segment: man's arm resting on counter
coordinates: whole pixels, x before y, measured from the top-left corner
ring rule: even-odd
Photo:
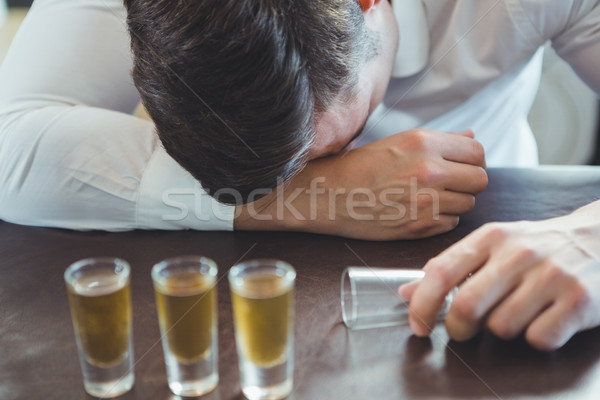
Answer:
[[[295,230],[374,240],[383,240],[425,237],[448,231],[457,225],[459,217],[474,207],[474,196],[487,186],[483,147],[472,138],[472,133],[452,134],[421,130],[414,130],[397,134],[343,154],[311,161],[305,169],[288,183],[261,199],[237,208],[234,230]]]
[[[132,65],[122,0],[37,0],[31,8],[12,44],[0,70],[0,203],[0,219],[21,224],[79,229],[121,230],[138,228],[151,229],[232,229],[234,208],[221,205],[209,197],[192,177],[167,155],[157,139],[152,122],[129,115],[139,103],[139,96],[131,80],[130,71]]]

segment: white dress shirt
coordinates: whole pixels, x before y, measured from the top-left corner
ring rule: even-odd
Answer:
[[[421,41],[429,46],[427,60],[419,71],[412,76],[392,79],[383,103],[372,114],[359,144],[364,144],[398,132],[418,127],[450,132],[472,129],[476,138],[485,147],[487,166],[533,167],[538,163],[536,143],[526,119],[537,91],[542,63],[542,45],[550,40],[558,55],[565,59],[592,89],[600,94],[600,1],[530,0],[474,0],[456,1],[422,0],[423,8],[410,8],[413,13],[422,12],[429,28],[416,34],[414,30],[406,40]],[[393,0],[396,15],[401,12],[405,0]],[[400,24],[400,49],[402,49],[403,29]],[[410,16],[416,20],[422,20],[417,16]],[[427,37],[419,37],[424,31]]]
[[[131,59],[122,0],[36,0],[22,25],[0,70],[0,219],[21,224],[81,229],[123,230],[132,229],[176,229],[229,230],[233,229],[234,207],[221,205],[205,193],[195,179],[168,156],[157,139],[152,123],[130,115],[140,100],[130,78]],[[370,141],[417,126],[447,131],[472,129],[485,148],[489,165],[533,165],[536,161],[535,144],[527,126],[526,116],[536,90],[540,67],[539,47],[550,38],[557,51],[594,90],[600,91],[600,0],[424,0],[419,19],[427,22],[426,38],[429,46],[422,69],[411,76],[393,79],[383,104],[370,118],[365,139]],[[401,6],[403,0],[395,0],[395,7]]]

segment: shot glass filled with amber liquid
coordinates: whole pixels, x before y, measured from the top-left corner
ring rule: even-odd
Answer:
[[[77,262],[69,266],[64,274],[67,290],[85,390],[92,396],[106,398],[118,396],[130,390],[134,383],[132,336],[132,320],[130,286],[130,268],[126,261],[113,258],[89,258]]]
[[[217,267],[214,261],[206,257],[192,256],[184,256],[165,260],[155,265],[151,273],[154,285],[157,309],[169,386],[172,392],[179,396],[200,396],[213,390],[218,382],[217,299],[216,279],[217,275]]]
[[[277,260],[253,260],[236,265],[231,268],[228,275],[232,298],[233,312],[242,392],[248,400],[269,399],[282,399],[292,392],[293,382],[294,349],[293,342],[294,302],[294,285],[296,273],[290,264]]]

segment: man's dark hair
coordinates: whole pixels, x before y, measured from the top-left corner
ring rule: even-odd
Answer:
[[[220,201],[230,203],[246,202],[253,189],[272,188],[292,177],[306,165],[308,149],[314,136],[315,117],[336,101],[353,98],[360,64],[365,60],[368,34],[359,4],[350,0],[125,0],[134,62],[132,75],[146,109],[154,122],[161,141],[167,152],[197,179],[212,196],[226,188],[225,195],[217,196]],[[231,189],[240,195],[231,195]]]

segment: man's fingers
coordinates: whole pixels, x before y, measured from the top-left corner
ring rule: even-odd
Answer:
[[[469,129],[470,130],[459,131],[461,132],[456,132],[453,134],[458,135],[471,138],[472,140],[475,136],[473,131]]]
[[[443,191],[439,193],[439,213],[449,215],[461,215],[470,211],[475,206],[475,196],[471,194],[448,191]]]
[[[412,296],[420,281],[421,280],[417,280],[417,281],[410,282],[402,285],[398,288],[398,292],[401,297],[406,300],[410,302],[410,300]]]
[[[531,266],[521,264],[512,269],[517,276],[522,278],[517,288],[500,303],[488,316],[487,325],[492,332],[501,338],[510,339],[515,337],[525,330],[527,326],[555,301],[556,296],[566,292],[561,284],[562,274],[551,273],[547,271],[553,271],[551,263],[537,263],[538,268],[534,268],[535,257],[531,256]],[[518,257],[512,256],[513,262],[526,261],[524,256]]]
[[[439,150],[441,155],[445,160],[477,166],[484,168],[486,167],[485,156],[485,151],[481,143],[468,136],[458,135],[446,135],[445,140],[440,142],[444,145]]]
[[[410,319],[412,331],[419,336],[428,335],[432,330],[447,294],[455,287],[462,283],[468,274],[478,269],[486,260],[489,254],[485,251],[476,251],[477,248],[485,249],[486,247],[472,247],[472,242],[478,240],[477,236],[466,238],[459,242],[428,262],[424,268],[427,273],[414,292],[411,299]]]
[[[446,326],[449,334],[453,339],[461,341],[469,339],[475,334],[491,311],[505,301],[516,288],[523,284],[523,273],[540,262],[539,255],[535,252],[529,251],[516,247],[510,253],[498,251],[488,259],[483,267],[459,288],[446,318]],[[482,232],[479,243],[486,243],[488,248],[505,235],[499,229],[487,227]],[[503,332],[506,336],[515,335],[514,329],[523,329],[523,324]],[[543,300],[541,306],[548,302],[549,298],[543,299],[541,295],[537,300]],[[534,308],[529,315],[531,319],[539,309]],[[506,320],[496,321],[492,318],[492,325],[506,322]],[[511,311],[521,311],[514,309],[515,305],[513,298]],[[530,281],[535,282],[537,277],[529,276]],[[503,326],[499,324],[496,328],[501,330]],[[549,289],[540,288],[540,293]],[[526,314],[523,323],[528,323]],[[505,318],[510,318],[505,314],[500,314]],[[528,288],[530,297],[532,288]]]
[[[434,224],[436,219],[443,215],[454,216],[458,216],[471,211],[475,204],[475,198],[474,194],[445,190],[437,191],[433,189],[428,189],[420,188],[418,194],[413,198],[417,201],[410,204],[408,212],[416,212],[416,219],[433,219]]]
[[[514,283],[509,279],[506,280],[494,278],[489,274],[482,270],[461,286],[454,298],[445,320],[446,328],[450,337],[458,341],[462,341],[467,340],[474,336],[481,326],[485,317],[493,306],[505,296],[513,287]]]
[[[488,186],[488,177],[484,168],[476,166],[454,162],[447,162],[444,166],[446,177],[445,182],[440,182],[446,190],[471,194],[477,194],[483,191]]]
[[[553,350],[562,346],[579,330],[580,326],[575,320],[577,316],[573,314],[572,305],[565,301],[557,301],[547,309],[536,319],[530,324],[525,333],[526,339],[532,346],[540,350]]]
[[[581,276],[577,279],[563,272],[556,272],[557,268],[548,269],[544,277],[556,278],[557,282],[551,286],[554,299],[553,303],[538,316],[529,326],[526,331],[526,339],[533,346],[541,350],[553,350],[562,346],[577,332],[594,326],[598,326],[600,318],[597,308],[592,305],[598,301],[597,287],[595,274],[589,275],[585,277]],[[597,268],[600,264],[592,263],[593,268]]]
[[[511,339],[517,336],[537,317],[552,303],[552,293],[539,287],[537,276],[531,276],[512,293],[496,308],[491,312],[487,319],[487,325],[491,332],[503,339]]]

